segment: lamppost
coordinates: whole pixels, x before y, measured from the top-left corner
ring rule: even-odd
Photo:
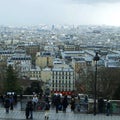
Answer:
[[[96,89],[97,83],[97,61],[99,61],[100,57],[99,59],[98,52],[96,52],[96,54],[94,58],[93,59],[95,62],[95,74],[94,87],[94,115],[96,115],[96,97],[97,93]]]

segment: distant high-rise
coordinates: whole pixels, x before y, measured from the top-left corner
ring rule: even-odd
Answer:
[[[52,30],[56,29],[55,28],[54,24],[53,26],[52,24]]]

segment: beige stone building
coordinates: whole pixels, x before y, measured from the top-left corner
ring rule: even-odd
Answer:
[[[29,72],[29,76],[30,80],[36,80],[40,81],[41,79],[41,69],[38,67],[34,68],[31,68]]]
[[[42,70],[41,73],[41,80],[44,82],[50,82],[51,78],[51,74],[52,76],[51,72],[51,68],[46,68]]]
[[[36,55],[36,65],[40,67],[40,68],[44,68],[48,66],[49,67],[53,67],[53,58],[54,58],[51,54],[50,52],[41,52],[43,53],[38,52]]]
[[[65,44],[64,47],[64,51],[79,51],[80,50],[79,45],[69,44]]]
[[[86,68],[86,62],[84,58],[80,57],[75,57],[77,58],[73,58],[72,61],[72,67],[74,68],[75,72],[81,72],[79,71],[83,69]]]
[[[75,79],[78,80],[82,77],[83,74],[85,74],[85,71],[87,67],[85,59],[81,57],[75,57],[77,58],[73,58],[71,64],[72,62],[72,66],[75,72]]]

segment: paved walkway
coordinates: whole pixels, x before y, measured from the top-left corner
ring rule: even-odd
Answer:
[[[49,114],[50,114],[49,120],[120,120],[120,116],[117,115],[109,116],[97,114],[95,117],[93,114],[83,114],[75,113],[71,112],[69,108],[68,108],[66,113],[60,112],[56,113],[55,110],[50,110]],[[9,112],[9,114],[7,114],[5,113],[5,109],[2,107],[0,107],[0,120],[25,120],[25,112],[20,110],[20,107],[17,106],[14,110]],[[33,120],[44,120],[44,112],[39,112],[35,111],[37,112],[33,112]]]

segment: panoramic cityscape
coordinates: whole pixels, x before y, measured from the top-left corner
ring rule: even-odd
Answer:
[[[35,119],[36,120],[42,118],[54,120],[61,120],[65,118],[67,120],[74,119],[79,120],[80,116],[84,120],[90,119],[91,120],[95,119],[104,120],[108,120],[107,116],[111,119],[118,120],[120,113],[120,71],[120,10],[119,6],[120,4],[119,0],[107,0],[103,1],[87,0],[52,0],[54,1],[46,0],[25,0],[17,1],[13,0],[9,1],[5,0],[0,4],[0,15],[1,19],[0,24],[0,94],[1,96],[0,101],[1,109],[0,120],[7,119],[17,119],[16,113],[19,117],[18,119]],[[39,115],[35,112],[45,112],[43,116],[41,113]],[[56,116],[57,113],[61,113],[62,110],[62,115]],[[86,117],[86,114],[94,115]],[[100,114],[99,118],[96,117],[97,114]],[[18,111],[15,113],[14,108]],[[10,104],[8,106],[7,100]],[[6,4],[6,10],[4,7]],[[65,112],[66,116],[63,116]],[[55,115],[55,118],[51,115]],[[70,116],[67,118],[67,114]],[[79,113],[81,114],[74,114]]]

